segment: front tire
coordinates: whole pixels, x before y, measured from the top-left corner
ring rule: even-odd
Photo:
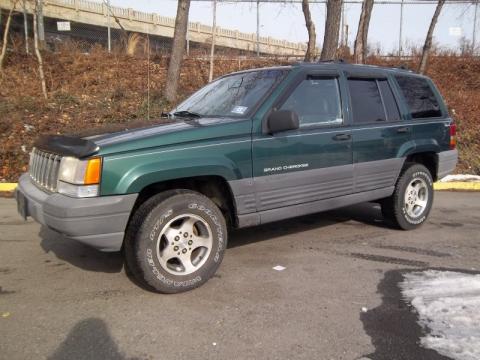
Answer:
[[[394,192],[390,197],[382,200],[381,205],[383,215],[386,220],[396,227],[405,230],[410,230],[418,227],[424,223],[428,217],[433,203],[434,194],[433,187],[433,179],[428,169],[424,165],[412,163],[406,165],[402,171],[397,181]]]
[[[126,232],[125,241],[125,258],[127,266],[137,280],[158,292],[165,293],[177,293],[187,291],[200,286],[213,276],[222,261],[227,242],[227,230],[225,220],[219,208],[209,199],[201,194],[186,190],[171,190],[156,195],[144,202],[134,213]]]

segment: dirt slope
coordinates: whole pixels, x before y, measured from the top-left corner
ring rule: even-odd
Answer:
[[[9,53],[4,74],[0,79],[0,141],[2,145],[0,152],[0,181],[16,181],[20,173],[25,172],[32,143],[39,134],[50,133],[68,133],[112,123],[121,123],[145,118],[149,112],[151,118],[158,118],[161,112],[172,107],[163,100],[162,93],[166,77],[167,59],[159,56],[149,59],[107,53],[101,48],[94,49],[88,54],[83,54],[73,46],[67,46],[59,52],[45,54],[47,87],[50,99],[46,101],[42,100],[35,59],[18,53]],[[480,71],[480,61],[473,58],[438,57],[432,59],[429,69],[429,74],[440,88],[458,122],[461,159],[459,171],[480,174],[480,123],[479,119]],[[208,60],[187,59],[182,69],[179,98],[183,98],[205,84],[208,79]],[[280,60],[225,60],[215,62],[215,76],[242,69],[282,64]],[[398,65],[392,62],[372,58],[368,61],[375,64]],[[151,86],[148,91],[148,78]]]

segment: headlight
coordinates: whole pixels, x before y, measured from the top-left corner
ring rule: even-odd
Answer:
[[[100,183],[102,163],[101,158],[94,158],[86,160],[81,160],[71,157],[63,157],[60,164],[58,179],[58,192],[67,195],[75,197],[91,197],[98,196],[99,192],[99,183]]]

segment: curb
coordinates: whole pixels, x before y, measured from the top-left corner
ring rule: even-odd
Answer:
[[[438,182],[434,183],[434,189],[437,190],[451,190],[472,191],[480,191],[480,182]]]
[[[0,192],[9,192],[13,191],[17,187],[17,183],[0,183]]]
[[[480,182],[438,182],[434,183],[434,190],[450,190],[471,191],[480,191]],[[13,191],[17,187],[17,183],[0,183],[0,192],[9,192]]]

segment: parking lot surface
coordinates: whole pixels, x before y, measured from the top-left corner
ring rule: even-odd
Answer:
[[[224,261],[217,274],[202,287],[190,292],[176,295],[160,295],[144,290],[125,274],[121,255],[117,253],[101,253],[77,243],[60,238],[31,220],[25,223],[16,213],[16,205],[13,199],[0,199],[0,359],[360,359],[447,359],[432,351],[419,347],[418,342],[423,330],[416,324],[416,315],[402,299],[398,285],[404,273],[421,269],[448,269],[476,273],[480,265],[480,193],[437,192],[430,220],[420,229],[408,232],[393,230],[384,224],[378,205],[369,203],[232,232]],[[273,270],[278,265],[286,268],[281,271]]]

